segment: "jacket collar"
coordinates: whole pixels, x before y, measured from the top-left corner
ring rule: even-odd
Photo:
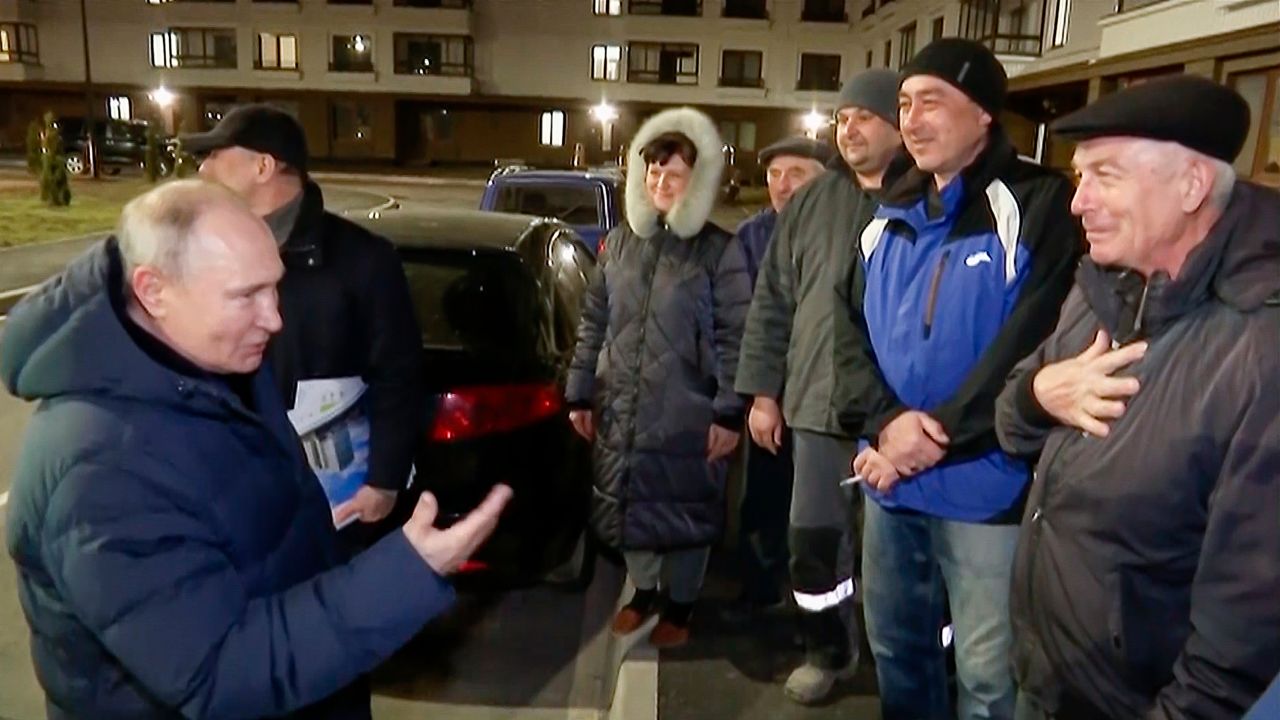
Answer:
[[[308,179],[304,182],[303,195],[296,222],[288,238],[281,248],[282,258],[287,267],[314,267],[322,265],[324,261],[324,239],[322,229],[325,211],[323,196],[320,188],[315,182]]]
[[[1178,278],[1174,279],[1162,271],[1146,279],[1130,269],[1099,266],[1086,256],[1077,272],[1077,280],[1091,308],[1115,341],[1122,344],[1157,335],[1182,317],[1206,302],[1216,299],[1243,312],[1251,311],[1275,299],[1280,291],[1280,195],[1246,182],[1237,182],[1225,211],[1202,242],[1188,256]]]
[[[1002,128],[998,125],[991,128],[987,146],[971,164],[939,195],[932,175],[917,168],[904,148],[886,172],[884,195],[882,199],[882,217],[903,217],[907,211],[923,203],[930,217],[937,219],[943,214],[953,222],[952,235],[963,236],[993,229],[993,220],[986,204],[979,201],[986,197],[986,189],[994,181],[1006,175],[1018,160],[1016,151]],[[949,201],[948,189],[955,193],[954,200]],[[951,186],[957,183],[959,187],[953,190]]]

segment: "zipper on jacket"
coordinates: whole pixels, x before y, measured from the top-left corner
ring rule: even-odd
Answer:
[[[931,334],[939,291],[945,268],[951,251],[947,250],[942,254],[930,284],[926,305],[924,321],[924,338],[928,339]]]

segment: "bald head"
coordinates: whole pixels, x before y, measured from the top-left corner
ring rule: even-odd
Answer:
[[[271,231],[233,192],[220,185],[202,180],[181,180],[163,185],[129,202],[122,214],[118,232],[127,285],[132,291],[130,314],[140,325],[203,370],[219,374],[252,372],[259,366],[269,338],[282,327],[277,308],[276,286],[284,271]]]

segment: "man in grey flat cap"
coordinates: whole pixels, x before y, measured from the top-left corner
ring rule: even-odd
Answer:
[[[1280,382],[1280,193],[1237,179],[1231,165],[1249,132],[1249,108],[1236,92],[1203,78],[1177,75],[1118,92],[1055,122],[1054,132],[1079,142],[1072,160],[1079,178],[1071,209],[1083,222],[1089,249],[1054,333],[1012,372],[997,402],[996,428],[1002,445],[1011,453],[1040,459],[1021,528],[1012,582],[1013,666],[1019,689],[1018,716],[1027,720],[1115,718],[1238,718],[1258,699],[1280,666]]]
[[[854,608],[852,566],[854,533],[851,526],[849,501],[839,486],[852,446],[839,430],[830,403],[834,367],[832,341],[833,289],[853,251],[853,244],[875,210],[882,176],[901,144],[897,128],[897,74],[887,70],[867,70],[853,77],[842,89],[836,110],[836,141],[841,155],[830,163],[827,171],[796,195],[781,213],[761,265],[741,349],[735,390],[754,398],[748,421],[753,441],[770,453],[784,452],[784,428],[794,429],[794,475],[789,530],[791,578],[806,645],[806,662],[789,676],[784,690],[796,702],[815,703],[827,697],[837,680],[851,677],[857,668],[859,625]]]

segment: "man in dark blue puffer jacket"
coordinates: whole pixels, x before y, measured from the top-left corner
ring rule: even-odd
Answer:
[[[269,337],[280,328],[275,287],[284,269],[268,227],[223,186],[192,180],[169,183],[132,201],[124,210],[118,235],[100,243],[12,310],[0,350],[0,379],[12,394],[40,402],[31,420],[11,492],[6,544],[17,566],[20,600],[31,631],[32,655],[51,719],[289,718],[368,719],[370,693],[362,677],[451,604],[453,592],[442,576],[454,570],[491,531],[511,491],[500,487],[475,513],[446,532],[433,529],[436,501],[426,494],[409,522],[349,563],[342,555],[322,487],[308,468],[269,371],[260,367]]]

